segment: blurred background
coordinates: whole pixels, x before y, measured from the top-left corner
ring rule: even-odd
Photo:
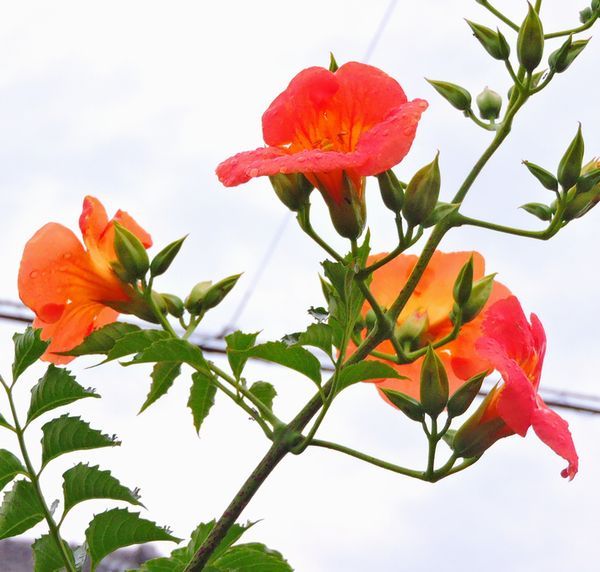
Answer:
[[[206,319],[199,333],[212,337],[230,326],[258,332],[265,341],[307,327],[307,307],[322,304],[318,275],[322,253],[304,237],[263,178],[236,189],[223,189],[213,173],[217,163],[236,152],[262,145],[260,115],[301,68],[328,64],[330,50],[340,62],[366,59],[399,80],[409,97],[429,100],[412,151],[396,171],[404,180],[441,150],[442,200],[449,199],[491,138],[441,99],[423,77],[456,82],[478,94],[486,85],[504,95],[510,82],[501,63],[491,60],[471,34],[464,17],[496,28],[496,22],[473,0],[375,0],[222,2],[19,2],[4,4],[0,24],[0,299],[17,301],[16,276],[23,244],[49,219],[76,228],[84,194],[100,197],[110,214],[119,208],[129,211],[152,235],[157,247],[190,233],[177,262],[157,287],[184,296],[197,281],[246,272],[232,296]],[[581,459],[580,474],[569,484],[558,475],[565,464],[533,435],[501,441],[470,470],[434,485],[409,480],[327,451],[315,450],[284,460],[245,511],[243,519],[262,520],[247,535],[282,552],[298,572],[471,570],[514,571],[597,570],[600,461],[600,416],[560,410],[570,424]],[[172,527],[176,535],[186,538],[196,525],[219,515],[268,446],[259,429],[221,395],[197,438],[186,403],[190,380],[183,375],[165,398],[137,417],[149,386],[149,368],[122,369],[118,364],[86,370],[95,360],[81,358],[70,366],[85,386],[95,386],[105,399],[72,407],[95,426],[124,439],[121,448],[63,457],[48,468],[43,483],[51,498],[60,497],[60,474],[83,458],[102,465],[128,486],[140,486],[148,517]],[[600,310],[598,253],[600,209],[569,226],[548,244],[471,229],[458,229],[445,238],[443,250],[480,250],[488,266],[543,321],[549,340],[542,387],[600,396],[597,359]],[[464,213],[508,225],[536,228],[542,224],[517,207],[530,201],[549,202],[549,197],[520,163],[526,158],[553,171],[581,121],[586,141],[586,161],[600,153],[597,68],[600,49],[595,38],[573,66],[523,109],[507,142],[487,167],[465,202]],[[423,467],[426,452],[423,434],[380,399],[370,385],[360,385],[337,399],[319,435],[410,466]],[[274,405],[281,416],[289,419],[313,393],[312,382],[257,362],[248,369],[250,379],[274,382],[280,395]],[[374,252],[394,246],[395,227],[371,180],[367,193]],[[542,14],[547,31],[574,27],[584,3],[545,0]],[[78,506],[65,523],[65,538],[79,541],[92,514],[107,506],[102,502]],[[15,323],[0,321],[0,369],[9,371]],[[322,201],[315,195],[315,226],[326,238],[343,247],[332,231]],[[526,12],[525,0],[497,0],[497,6],[519,22]],[[10,435],[0,433],[0,448],[15,448]],[[33,451],[39,444],[38,423],[29,434]],[[29,391],[24,383],[20,397],[24,409]],[[32,384],[42,368],[28,375]]]

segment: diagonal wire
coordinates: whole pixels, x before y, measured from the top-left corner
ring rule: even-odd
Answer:
[[[234,329],[254,293],[278,246],[292,217],[292,213],[288,211],[285,214],[271,240],[268,244],[257,270],[242,298],[224,327],[221,334],[224,335]],[[398,0],[390,0],[365,52],[363,58],[364,63],[369,62],[377,46],[396,7]]]

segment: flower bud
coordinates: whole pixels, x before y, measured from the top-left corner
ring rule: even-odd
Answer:
[[[360,237],[365,227],[366,221],[366,205],[364,195],[364,191],[366,180],[362,177],[355,181],[352,177],[348,176],[346,172],[343,172],[342,179],[342,197],[339,201],[333,198],[329,192],[321,192],[327,204],[332,222],[336,230],[342,237],[354,240]]]
[[[332,72],[336,72],[339,68],[339,66],[332,52],[330,52],[330,56],[329,71]]]
[[[577,182],[576,187],[577,193],[583,193],[591,190],[600,183],[600,159],[593,159],[582,168],[581,175]]]
[[[579,124],[579,129],[560,162],[558,169],[558,180],[565,191],[571,188],[577,181],[581,173],[584,153],[584,142],[581,129],[581,124]]]
[[[471,256],[466,264],[465,263],[459,272],[453,288],[453,296],[456,303],[459,307],[461,307],[466,304],[470,297],[473,285],[473,256]]]
[[[589,40],[582,40],[572,41],[572,36],[570,36],[561,47],[550,55],[548,62],[550,69],[556,73],[562,73],[570,66],[575,59],[583,50],[586,47]]]
[[[169,314],[170,314],[176,318],[182,318],[184,311],[184,303],[178,296],[171,294],[166,293],[162,293],[161,295],[164,303]]]
[[[539,219],[543,221],[549,221],[553,218],[554,212],[554,208],[550,206],[540,203],[533,202],[525,204],[520,207],[527,212],[535,216]]]
[[[517,53],[520,64],[530,73],[538,66],[542,59],[544,46],[544,35],[542,23],[536,11],[529,2],[529,6],[528,13],[520,28],[517,43]]]
[[[212,281],[203,281],[196,284],[192,289],[185,301],[185,307],[191,314],[198,314],[202,309],[202,303],[206,295],[212,286]]]
[[[432,85],[440,95],[446,99],[452,106],[461,111],[468,111],[471,107],[472,98],[469,92],[465,89],[453,83],[440,81],[431,80],[427,79],[426,81]]]
[[[600,0],[592,0],[592,2],[591,6],[592,10],[596,12],[600,11]]]
[[[588,7],[587,7],[580,11],[579,15],[580,23],[585,24],[594,16],[592,8]]]
[[[448,401],[447,412],[449,417],[457,417],[465,413],[471,405],[481,388],[483,382],[488,372],[483,372],[474,376],[465,382],[453,395]]]
[[[309,194],[314,187],[302,173],[294,173],[292,174],[277,174],[268,177],[272,186],[281,202],[292,211],[297,212],[304,205],[308,202]]]
[[[383,389],[381,390],[391,403],[412,420],[419,422],[423,421],[424,417],[424,410],[421,404],[413,398],[400,392],[389,389]]]
[[[376,313],[372,310],[368,310],[365,316],[365,325],[368,331],[372,330],[375,326],[377,322]]]
[[[241,275],[237,274],[226,278],[214,284],[209,281],[204,281],[199,283],[193,288],[185,302],[185,307],[190,314],[197,315],[217,306],[235,286]]]
[[[442,362],[430,345],[424,358],[421,370],[420,387],[420,400],[425,412],[435,418],[444,410],[448,401],[449,391],[448,377]]]
[[[476,100],[480,115],[483,119],[490,120],[498,119],[502,105],[502,98],[498,93],[486,87],[477,97]]]
[[[487,302],[492,292],[495,274],[491,274],[480,279],[473,283],[471,294],[467,302],[462,307],[462,322],[467,323],[473,320],[481,311]]]
[[[179,252],[183,243],[187,237],[187,236],[169,244],[155,256],[150,265],[150,271],[152,276],[158,276],[164,274],[170,266]]]
[[[433,211],[437,203],[441,185],[441,178],[439,166],[439,151],[433,162],[423,167],[416,173],[408,184],[405,194],[405,199],[402,211],[404,217],[408,223],[414,226],[418,225],[424,222]]]
[[[381,196],[384,203],[387,208],[395,213],[399,213],[403,205],[405,184],[398,180],[394,172],[391,169],[378,175],[377,175]]]
[[[144,277],[149,267],[149,259],[145,248],[139,239],[132,233],[118,223],[114,221],[114,247],[120,267],[113,268],[119,277],[128,283]]]
[[[426,310],[416,310],[399,325],[394,328],[394,337],[402,344],[407,342],[411,344],[411,347],[419,347],[421,344],[423,336],[429,330],[429,317]]]
[[[555,176],[546,170],[539,166],[534,164],[527,161],[523,161],[523,164],[527,167],[531,174],[535,176],[542,185],[547,189],[556,192],[558,189],[558,182]]]
[[[563,213],[563,221],[567,222],[577,218],[580,218],[592,209],[600,200],[600,188],[597,187],[589,191],[575,195],[568,203]]]
[[[507,60],[510,54],[510,47],[504,35],[498,30],[496,32],[485,26],[466,20],[472,30],[474,35],[486,50],[494,59],[501,60]]]

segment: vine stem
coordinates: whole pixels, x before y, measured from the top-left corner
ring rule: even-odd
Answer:
[[[18,441],[20,450],[27,470],[28,476],[40,503],[45,518],[48,525],[50,534],[58,548],[66,568],[70,572],[77,572],[72,560],[67,552],[66,546],[60,535],[59,528],[55,521],[43,495],[37,474],[30,459],[26,444],[24,437],[24,431],[19,421],[12,393],[12,389],[7,385],[4,379],[0,375],[0,381],[6,392],[11,412],[13,418],[14,428]]]

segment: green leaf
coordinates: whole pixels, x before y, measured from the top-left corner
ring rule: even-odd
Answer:
[[[327,355],[331,356],[333,340],[333,332],[330,325],[323,323],[316,324],[311,324],[306,331],[301,333],[298,338],[298,344],[304,346],[311,346],[316,347],[324,351]]]
[[[141,330],[138,326],[131,324],[120,322],[114,322],[92,332],[81,344],[66,352],[60,352],[59,355],[78,356],[96,354],[107,354],[119,339],[128,334]]]
[[[41,340],[41,329],[35,329],[28,327],[23,334],[15,333],[13,339],[15,349],[14,360],[12,367],[12,371],[13,381],[16,381],[23,372],[40,358],[45,352],[50,342]]]
[[[215,560],[214,565],[217,569],[225,570],[228,572],[293,572],[292,568],[279,552],[268,549],[265,545],[257,543],[250,543],[232,547],[219,558]]]
[[[204,370],[209,372],[209,367],[199,347],[183,339],[171,338],[155,342],[146,349],[140,353],[131,361],[123,365],[131,365],[141,363],[151,363],[168,361],[186,363],[192,367]]]
[[[76,504],[93,499],[106,499],[121,500],[134,505],[143,506],[139,499],[138,490],[131,490],[120,483],[108,470],[104,471],[97,466],[80,463],[65,472],[63,476],[64,508],[66,512],[71,510]]]
[[[18,475],[21,474],[26,474],[25,469],[18,458],[11,452],[5,449],[0,449],[0,491]]]
[[[214,399],[217,389],[213,379],[212,375],[207,375],[203,372],[195,372],[191,375],[193,381],[188,402],[187,404],[192,413],[195,427],[198,433],[204,420],[208,415],[211,408],[214,404]]]
[[[319,386],[321,382],[321,365],[319,361],[315,356],[305,349],[299,346],[293,346],[289,347],[283,342],[268,342],[254,347],[244,352],[247,357],[253,357],[276,363],[299,372],[307,376]]]
[[[19,480],[14,485],[12,489],[4,495],[3,503],[0,507],[0,540],[18,535],[28,530],[44,519],[44,514],[42,506],[37,496],[33,485],[28,480]]]
[[[249,390],[254,396],[270,410],[272,410],[273,402],[274,398],[276,397],[277,393],[273,385],[267,382],[258,381],[251,386]]]
[[[85,389],[78,383],[68,370],[57,367],[51,364],[44,375],[32,389],[29,410],[27,416],[28,423],[45,413],[52,410],[69,404],[81,399],[91,397],[96,398],[101,397],[92,390]]]
[[[389,365],[379,361],[361,361],[361,362],[343,367],[339,374],[337,384],[337,391],[339,392],[348,387],[358,382],[375,379],[384,378],[406,379],[405,376],[400,375],[394,368]]]
[[[106,358],[102,363],[104,363],[146,350],[150,346],[157,341],[172,337],[169,333],[162,330],[148,329],[150,330],[143,330],[135,331],[125,335],[116,341],[112,348],[108,352]]]
[[[0,427],[4,427],[11,430],[14,429],[2,415],[1,413],[0,416]]]
[[[178,362],[157,362],[154,366],[151,376],[152,380],[150,390],[146,399],[139,412],[140,414],[161,397],[167,393],[174,381],[179,375],[181,371],[181,364]]]
[[[240,331],[236,331],[224,337],[227,344],[227,355],[230,366],[237,380],[241,375],[246,362],[248,358],[241,352],[248,350],[254,346],[259,332],[253,333],[244,333]]]
[[[167,529],[160,527],[153,522],[140,518],[139,513],[132,513],[125,509],[112,509],[94,516],[85,533],[86,539],[91,560],[91,570],[94,571],[103,558],[118,549],[132,545],[158,541],[166,541],[179,542],[180,540],[172,535]]]
[[[63,560],[62,554],[54,539],[48,533],[33,541],[32,547],[34,560],[34,567],[33,572],[60,572],[65,570],[65,564]],[[68,556],[72,559],[74,565],[73,554],[69,546],[63,542],[65,548]]]
[[[42,465],[44,466],[53,459],[63,454],[79,450],[85,450],[106,447],[111,447],[120,445],[116,438],[104,434],[100,431],[90,428],[89,424],[78,417],[72,417],[66,414],[45,424],[42,428],[43,435],[42,440]]]

